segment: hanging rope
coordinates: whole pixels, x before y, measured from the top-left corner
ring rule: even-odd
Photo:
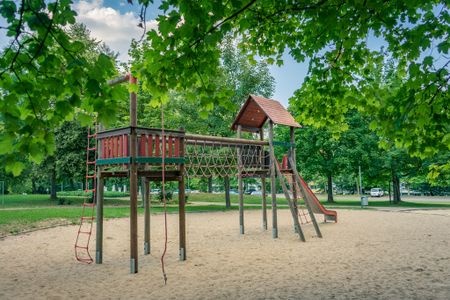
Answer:
[[[167,229],[167,209],[166,205],[165,182],[165,166],[166,144],[164,128],[164,111],[162,103],[161,106],[161,128],[162,150],[162,191],[163,197],[164,219],[164,233],[165,237],[164,244],[164,249],[163,253],[161,257],[161,265],[165,286],[167,283],[167,276],[165,270],[164,258],[167,251],[168,236]]]

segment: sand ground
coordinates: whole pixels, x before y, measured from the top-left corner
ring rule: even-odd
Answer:
[[[159,258],[163,244],[162,215],[152,215],[152,255],[144,256],[140,247],[140,263],[139,274],[129,275],[129,261],[128,218],[105,221],[104,265],[87,265],[76,262],[73,255],[73,245],[77,227],[69,226],[54,228],[0,240],[0,299],[67,299],[71,298],[106,299],[298,299],[450,299],[450,210],[408,211],[338,210],[339,223],[320,224],[324,239],[315,238],[312,225],[304,226],[308,242],[302,243],[293,232],[288,210],[279,210],[279,239],[273,240],[270,231],[262,231],[260,223],[260,212],[252,210],[245,214],[246,233],[243,237],[238,234],[238,212],[188,214],[188,261],[178,262],[177,215],[169,215],[169,248],[166,260],[168,283],[164,287]],[[141,241],[143,219],[139,218],[139,224]]]

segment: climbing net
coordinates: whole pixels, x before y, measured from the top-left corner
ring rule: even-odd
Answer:
[[[186,138],[185,147],[185,165],[186,175],[190,177],[230,177],[238,176],[240,172],[242,177],[254,177],[267,176],[269,165],[269,152],[265,150],[263,145],[246,144],[237,142],[227,141],[214,141],[198,139],[190,139]]]

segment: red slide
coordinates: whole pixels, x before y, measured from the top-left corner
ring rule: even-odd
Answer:
[[[310,201],[309,202],[309,203],[313,212],[314,213],[323,214],[325,218],[325,221],[329,220],[332,221],[337,222],[337,212],[335,211],[326,209],[320,202],[316,196],[308,186],[306,182],[304,180],[299,174],[297,178],[297,176],[295,177],[301,181],[299,182],[306,192],[306,197],[309,198],[304,200]]]

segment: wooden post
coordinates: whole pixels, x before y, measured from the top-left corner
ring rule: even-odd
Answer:
[[[296,168],[296,160],[295,139],[295,131],[294,133],[295,128],[294,127],[290,127],[290,149],[288,157],[289,158],[288,162],[291,164],[291,168],[292,170]],[[298,199],[297,190],[295,182],[295,175],[293,174],[291,175],[292,185],[291,183],[293,205],[294,205],[295,212],[298,216]],[[291,161],[294,163],[290,163]],[[295,227],[294,230],[296,230]]]
[[[146,179],[145,177],[141,177],[141,196],[142,202],[141,207],[144,208],[145,208],[145,185]]]
[[[138,240],[137,213],[138,183],[137,166],[136,162],[137,152],[137,136],[136,132],[137,120],[137,95],[133,91],[130,95],[130,124],[131,128],[130,145],[130,151],[131,161],[129,169],[130,169],[130,240],[130,273],[138,273]],[[130,81],[131,84],[136,84],[137,82],[136,78],[131,76]]]
[[[242,168],[243,168],[242,163],[241,151],[240,147],[237,147],[238,163],[238,181],[239,203],[239,216],[240,230],[240,234],[244,234],[245,233],[244,226],[244,214],[243,193],[244,193],[243,189]],[[242,128],[241,125],[238,125],[237,130],[237,138],[241,138],[241,132]]]
[[[277,212],[276,193],[276,179],[275,162],[273,158],[275,157],[273,143],[273,123],[270,119],[269,124],[269,146],[271,155],[270,158],[270,165],[271,181],[271,185],[272,207],[272,237],[274,238],[278,238]]]
[[[224,182],[225,196],[225,200],[226,208],[230,208],[231,207],[230,194],[230,184],[229,177],[227,176],[225,177],[224,178]]]
[[[262,224],[263,230],[267,230],[267,211],[266,190],[266,180],[264,175],[262,175],[261,180],[262,203]],[[261,160],[260,162],[263,167],[264,165],[264,158],[265,160],[264,153],[264,148],[265,147],[261,146]],[[260,140],[263,141],[264,139],[264,134],[262,126],[260,129]]]
[[[180,175],[178,185],[179,193],[179,257],[180,261],[185,261],[187,256],[186,251],[186,227],[185,204],[185,185],[184,176],[185,168],[184,163],[179,165],[179,169]],[[180,157],[184,157],[184,138],[180,138]],[[183,130],[185,129],[180,129]]]
[[[104,179],[101,175],[101,167],[97,171],[97,175],[96,198],[96,254],[95,258],[97,264],[102,264],[103,250],[103,210],[104,196],[103,198],[104,190]]]
[[[212,193],[213,191],[213,181],[212,174],[209,178],[208,176],[208,184],[207,191],[208,193]]]
[[[150,183],[148,179],[145,179],[144,182],[143,187],[144,187],[143,191],[144,195],[144,254],[147,255],[151,253],[150,234],[150,207],[151,209],[150,200]]]

